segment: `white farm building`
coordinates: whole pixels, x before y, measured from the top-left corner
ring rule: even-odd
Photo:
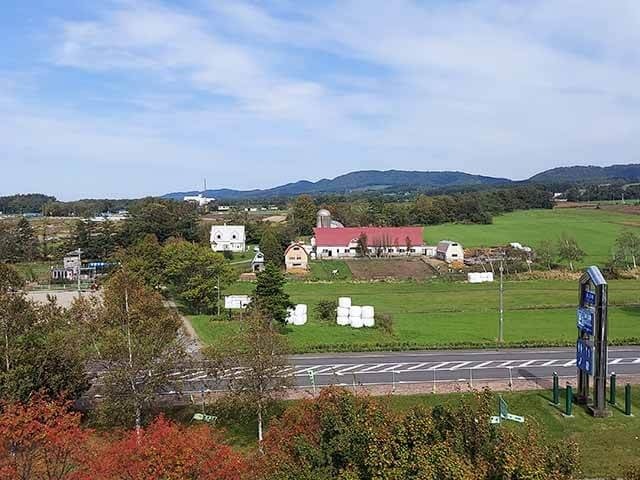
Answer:
[[[455,261],[464,261],[464,251],[462,245],[458,243],[446,240],[444,240],[439,242],[436,248],[436,258],[451,263]]]
[[[242,252],[246,249],[245,225],[224,225],[214,225],[211,227],[210,238],[211,247],[214,251],[221,252],[225,251]]]

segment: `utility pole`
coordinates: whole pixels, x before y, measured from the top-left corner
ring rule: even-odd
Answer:
[[[217,316],[220,317],[220,277],[218,273],[217,280]]]
[[[503,342],[503,337],[504,315],[504,311],[503,290],[504,292],[503,283],[503,263],[501,260],[499,268],[500,277],[499,296],[499,343],[502,344]]]
[[[80,299],[81,295],[81,282],[80,278],[81,272],[81,250],[79,247],[77,251],[78,255],[77,276],[77,290],[78,296]]]

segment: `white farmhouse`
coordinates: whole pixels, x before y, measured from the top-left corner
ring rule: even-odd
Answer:
[[[461,263],[464,259],[464,251],[462,246],[458,243],[446,240],[443,240],[438,243],[436,250],[436,258],[451,263],[455,261],[460,261]]]
[[[241,252],[245,251],[246,247],[245,229],[244,225],[228,225],[214,225],[211,227],[210,238],[211,248],[215,251],[220,252],[224,251]]]

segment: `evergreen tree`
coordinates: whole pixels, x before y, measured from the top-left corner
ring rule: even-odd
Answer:
[[[22,217],[16,226],[16,231],[15,235],[18,253],[18,257],[20,261],[32,261],[36,259],[38,255],[38,242],[33,229],[27,219]]]
[[[264,270],[257,275],[257,282],[254,294],[252,300],[252,307],[258,309],[266,318],[280,323],[285,324],[288,313],[287,310],[293,307],[288,294],[284,290],[285,278],[280,268],[271,262],[267,262]]]
[[[274,226],[270,226],[264,230],[260,243],[260,249],[265,258],[265,262],[274,264],[281,267],[284,263],[284,249]]]

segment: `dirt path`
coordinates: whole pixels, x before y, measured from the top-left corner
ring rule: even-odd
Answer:
[[[187,352],[192,355],[196,356],[200,355],[203,345],[198,336],[189,318],[182,314],[173,300],[169,300],[165,302],[166,306],[176,311],[182,322],[182,331],[186,346]]]

